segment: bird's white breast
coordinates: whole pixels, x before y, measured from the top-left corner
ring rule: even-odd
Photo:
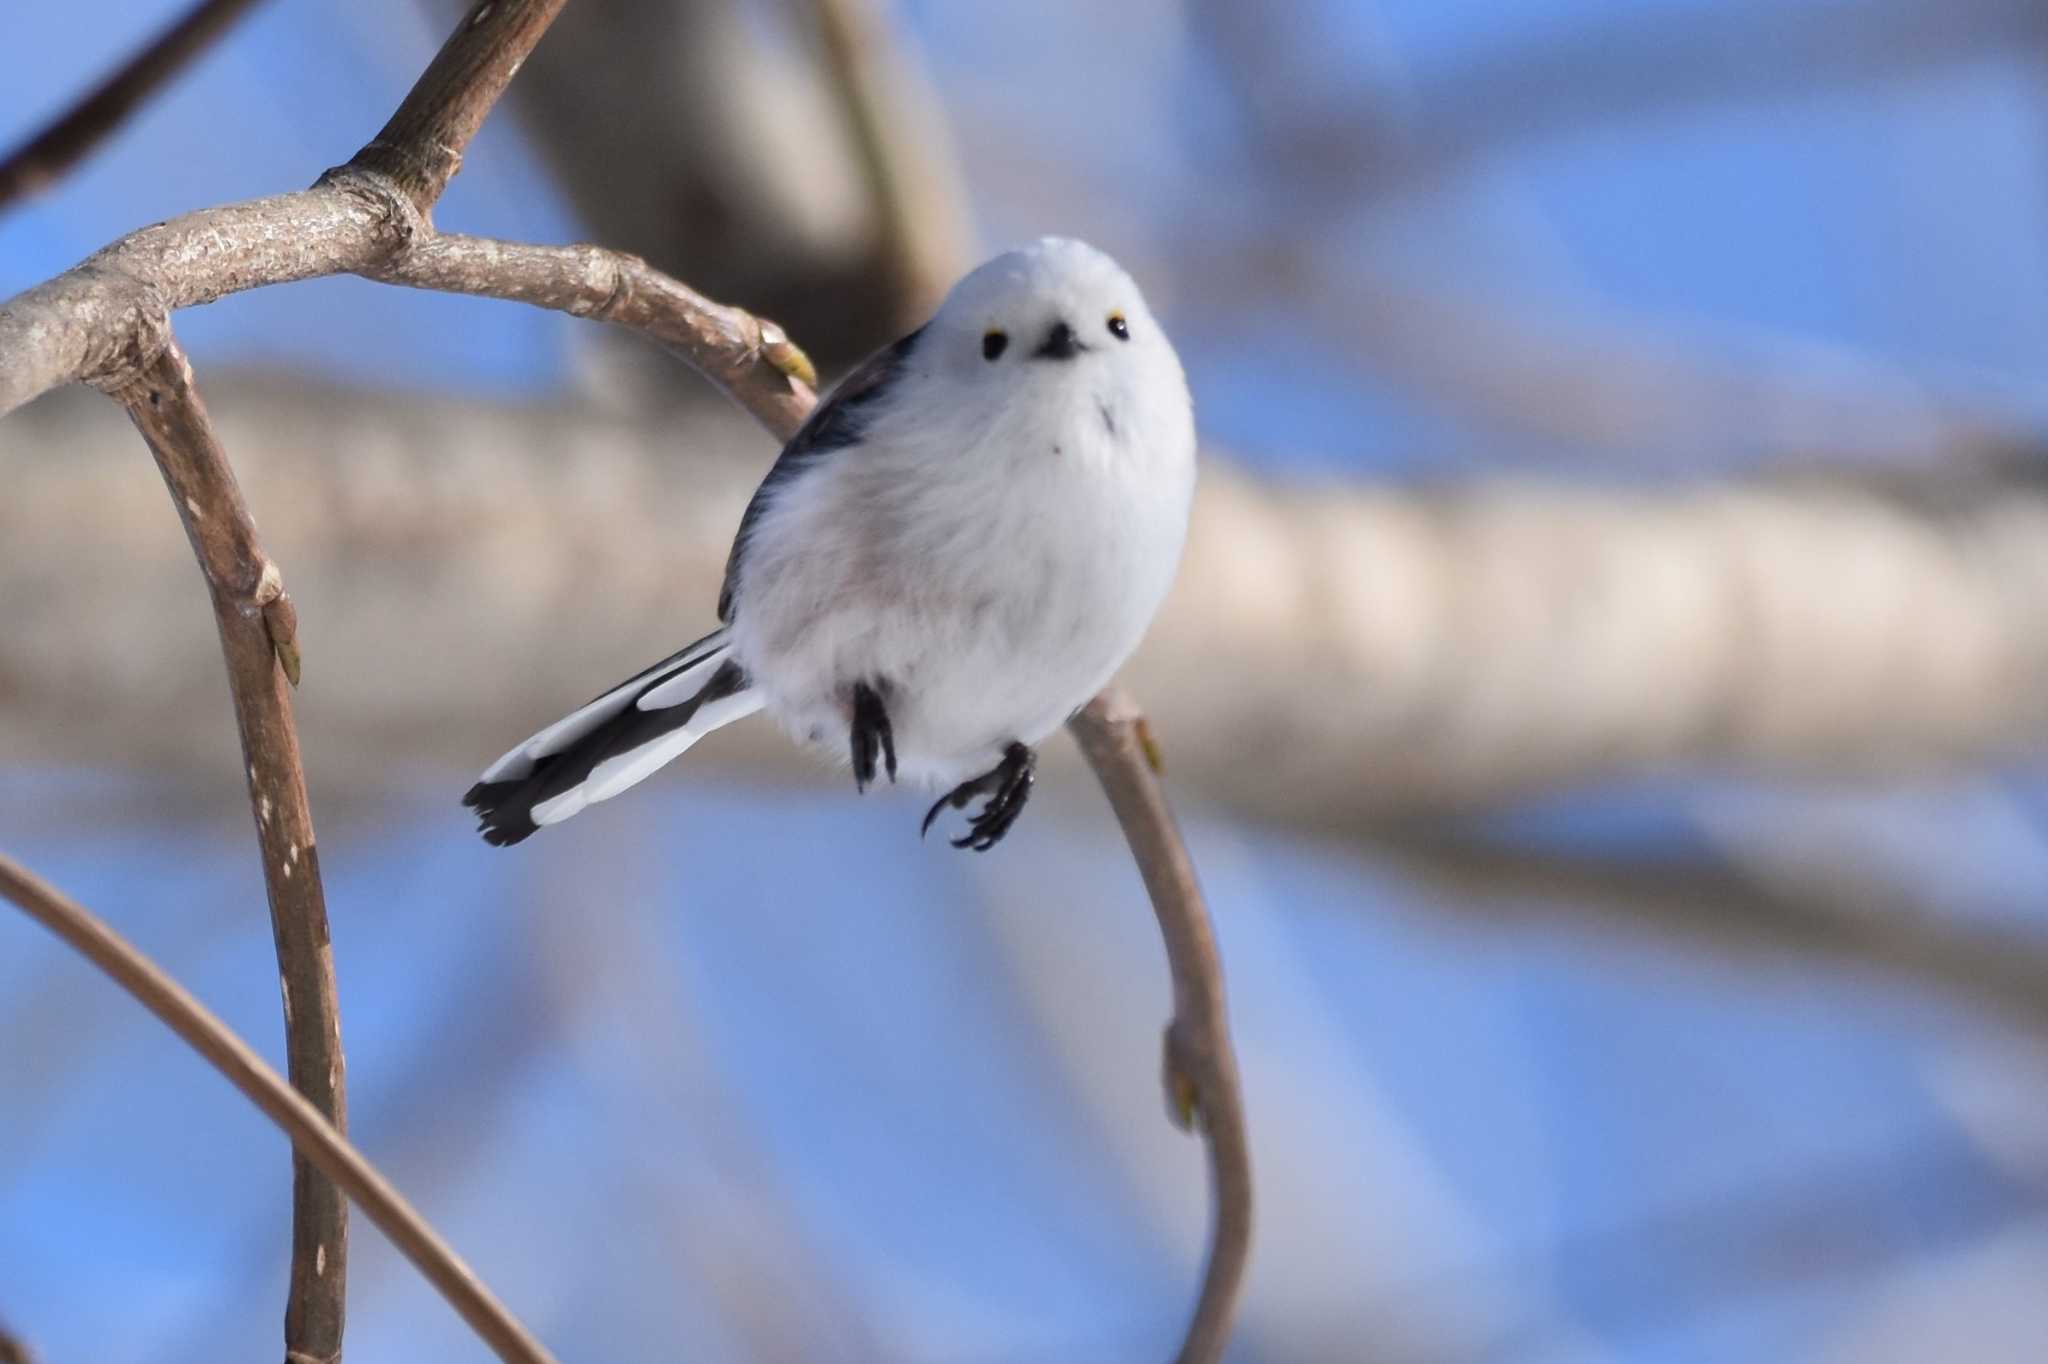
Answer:
[[[734,595],[734,650],[775,714],[798,739],[843,758],[847,733],[847,691],[856,680],[883,684],[904,778],[949,784],[990,768],[1009,742],[1037,743],[1099,689],[1134,648],[1169,587],[1179,559],[1193,483],[1193,429],[1184,386],[1168,352],[1172,383],[1135,384],[1132,366],[1048,370],[1025,400],[992,405],[934,403],[914,379],[878,413],[863,443],[824,455],[765,510],[749,541]]]

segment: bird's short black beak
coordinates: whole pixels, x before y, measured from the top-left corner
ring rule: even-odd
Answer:
[[[1043,343],[1033,354],[1033,358],[1060,360],[1069,360],[1089,348],[1080,342],[1072,328],[1064,320],[1054,324]]]

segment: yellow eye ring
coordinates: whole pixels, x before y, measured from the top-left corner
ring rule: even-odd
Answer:
[[[1110,313],[1107,319],[1107,329],[1118,341],[1127,341],[1131,338],[1128,325],[1124,315],[1120,309]]]

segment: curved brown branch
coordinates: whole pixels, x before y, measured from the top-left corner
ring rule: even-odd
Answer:
[[[255,4],[256,0],[201,0],[78,103],[0,161],[0,207],[44,189],[84,158],[99,142],[116,130],[141,103],[174,77]]]
[[[258,838],[279,968],[290,1080],[338,1132],[346,1131],[346,1078],[329,928],[290,692],[300,670],[294,611],[276,566],[263,551],[243,498],[175,338],[166,336],[163,347],[129,382],[108,391],[125,408],[155,457],[208,585],[225,658]],[[300,1155],[294,1158],[293,1249],[285,1329],[288,1358],[327,1362],[340,1357],[346,1309],[347,1208],[340,1191]]]
[[[808,358],[776,324],[706,298],[633,256],[591,245],[545,246],[450,234],[434,234],[385,265],[363,272],[372,279],[411,287],[495,297],[614,323],[657,341],[690,364],[772,431],[793,432],[813,405],[816,374]]]
[[[1196,1310],[1178,1358],[1181,1364],[1211,1364],[1223,1356],[1249,1256],[1253,1193],[1242,1094],[1228,1025],[1220,960],[1209,916],[1191,860],[1158,780],[1158,758],[1142,713],[1128,694],[1112,686],[1069,720],[1069,729],[1097,776],[1125,834],[1159,921],[1174,986],[1174,1013],[1164,1036],[1163,1072],[1170,1116],[1182,1128],[1201,1131],[1208,1143],[1215,1210],[1207,1268]]]
[[[348,1194],[490,1347],[509,1364],[553,1364],[552,1358],[392,1185],[324,1117],[209,1010],[106,924],[6,855],[0,853],[0,896],[7,898],[81,954],[159,1018],[238,1089],[289,1136],[297,1153]]]

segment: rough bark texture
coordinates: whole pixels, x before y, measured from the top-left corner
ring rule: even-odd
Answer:
[[[340,1133],[346,1131],[346,1078],[329,928],[290,692],[300,668],[295,612],[276,566],[264,553],[238,485],[193,383],[190,365],[173,339],[127,383],[110,390],[143,436],[157,462],[206,581],[225,659],[272,919],[291,1081]],[[295,1153],[290,1288],[284,1327],[289,1362],[339,1360],[344,1330],[348,1249],[346,1203],[339,1189]]]
[[[477,0],[381,131],[354,156],[350,166],[391,180],[421,215],[427,214],[460,168],[464,151],[512,79],[561,10],[566,0]]]
[[[273,196],[199,211],[139,230],[101,250],[73,269],[0,305],[0,416],[55,387],[74,382],[121,382],[161,350],[169,335],[169,313],[244,289],[366,268],[400,245],[399,217],[373,182],[354,179],[311,191]]]

